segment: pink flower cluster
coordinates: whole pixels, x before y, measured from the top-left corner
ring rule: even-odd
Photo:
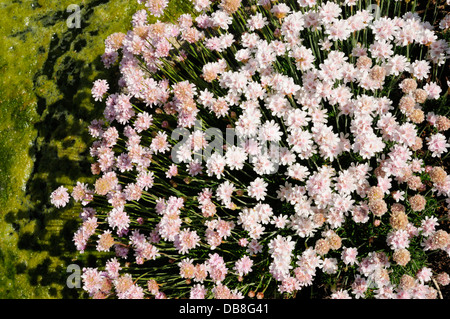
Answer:
[[[145,291],[126,274],[118,275],[119,263],[133,256],[135,265],[147,264],[169,256],[178,260],[179,273],[191,298],[243,298],[247,280],[254,276],[270,276],[276,283],[276,293],[291,295],[313,283],[318,272],[331,277],[348,268],[355,269],[349,285],[332,293],[330,298],[435,298],[438,292],[429,284],[433,275],[431,269],[424,267],[413,277],[405,273],[398,284],[390,275],[392,267],[409,267],[412,249],[450,251],[450,235],[430,211],[426,196],[432,193],[450,206],[450,175],[434,161],[448,155],[450,119],[428,111],[426,105],[442,98],[442,89],[434,76],[436,70],[445,65],[450,53],[449,46],[417,13],[408,12],[396,17],[379,17],[347,0],[343,7],[331,1],[300,0],[292,1],[191,0],[197,15],[182,14],[176,23],[158,22],[148,24],[147,12],[159,18],[168,4],[166,0],[141,1],[147,7],[133,15],[133,29],[126,34],[116,33],[106,39],[103,60],[107,68],[120,59],[120,92],[108,94],[108,82],[98,79],[91,90],[94,100],[105,101],[104,120],[93,121],[88,131],[96,140],[89,151],[96,161],[92,166],[93,174],[99,175],[92,190],[79,182],[72,192],[73,199],[85,206],[95,204],[94,193],[109,204],[83,208],[82,225],[73,238],[77,249],[83,252],[94,234],[99,236],[97,250],[116,254],[105,270],[85,269],[83,277],[84,289],[92,296],[116,295],[120,298],[151,296],[166,299],[166,293],[159,291],[158,279],[145,279]],[[218,125],[234,130],[239,145],[224,144],[208,154],[213,143],[202,129]],[[64,207],[69,201],[68,190],[62,186],[52,193],[51,200],[56,207]],[[175,129],[182,130],[184,139],[175,147],[171,133]],[[384,247],[384,251],[373,251],[372,240]],[[370,34],[370,42],[361,43],[361,34]],[[414,48],[420,48],[420,56],[408,55]],[[362,235],[369,232],[385,231],[383,235]],[[442,30],[448,27],[447,17],[441,24]],[[115,288],[105,291],[105,281]]]

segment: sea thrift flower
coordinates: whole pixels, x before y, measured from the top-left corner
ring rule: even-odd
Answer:
[[[174,246],[178,249],[179,253],[183,255],[189,252],[189,250],[194,248],[198,246],[200,241],[200,237],[197,235],[196,231],[191,231],[187,229],[184,229],[179,233],[175,239],[174,244]]]
[[[388,233],[387,238],[387,243],[391,248],[392,249],[400,249],[407,248],[409,245],[409,237],[408,233],[404,230],[395,230],[397,231],[392,231]]]
[[[450,276],[445,272],[441,272],[435,277],[437,282],[441,285],[444,286],[446,286],[450,284]]]
[[[352,265],[356,263],[357,263],[356,257],[357,255],[357,249],[355,248],[348,248],[344,247],[341,257],[343,261],[347,266],[348,264]]]
[[[251,267],[253,266],[253,262],[248,256],[244,256],[236,262],[235,266],[234,270],[235,269],[239,276],[243,276],[248,274],[252,270]]]
[[[427,267],[423,267],[417,272],[416,276],[418,280],[422,283],[424,283],[430,281],[432,276],[432,271],[431,269]]]
[[[83,268],[83,273],[81,277],[82,279],[83,285],[83,289],[89,293],[90,295],[94,295],[97,292],[102,289],[102,286],[105,279],[103,272],[102,272],[95,268]]]
[[[58,208],[66,206],[70,199],[69,194],[67,188],[61,186],[52,192],[50,198],[53,205]]]
[[[447,177],[447,173],[445,171],[442,167],[433,167],[429,173],[430,178],[433,183],[440,184],[445,183]]]
[[[398,264],[402,266],[405,266],[410,260],[410,253],[407,249],[403,248],[399,249],[396,249],[394,252],[393,256],[393,260]]]
[[[215,254],[211,254],[209,255],[209,259],[207,261],[208,271],[212,280],[219,282],[223,281],[228,272],[228,270],[222,257],[216,253]]]
[[[409,202],[413,211],[422,211],[425,207],[426,203],[426,199],[421,195],[417,194],[409,198]]]
[[[257,200],[264,200],[265,196],[266,196],[267,186],[268,185],[262,178],[258,178],[251,182],[249,187],[248,190],[250,196],[255,198]]]
[[[200,284],[196,284],[191,288],[190,295],[190,299],[205,299],[207,293],[207,289],[202,285]]]
[[[102,101],[103,99],[103,97],[108,90],[109,89],[109,85],[106,80],[101,79],[97,79],[99,80],[94,81],[94,84],[92,88],[92,95],[95,101]]]
[[[332,299],[352,299],[348,292],[344,290],[341,289],[333,293],[330,297]]]
[[[438,130],[438,131],[442,132],[446,131],[450,129],[450,120],[448,117],[442,116],[438,116],[435,124]]]
[[[160,17],[163,13],[168,4],[168,0],[148,0],[145,2],[145,6],[148,7],[150,12],[156,17]]]
[[[428,148],[432,153],[432,157],[439,157],[445,152],[447,152],[447,148],[450,147],[450,145],[447,141],[446,137],[442,134],[440,133],[436,133],[430,137],[426,138]]]
[[[103,233],[104,234],[99,235],[99,239],[97,243],[97,251],[109,251],[110,249],[114,244],[114,239],[111,234],[111,231],[108,230]]]
[[[446,231],[442,230],[439,230],[432,234],[430,239],[431,241],[431,249],[441,249],[445,250],[450,244],[450,236]]]

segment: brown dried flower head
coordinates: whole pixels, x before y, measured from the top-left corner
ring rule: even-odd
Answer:
[[[400,279],[399,287],[405,290],[408,290],[412,288],[416,285],[416,281],[412,276],[405,274]]]
[[[415,141],[415,143],[411,146],[411,150],[415,151],[420,150],[423,146],[423,140],[419,137],[416,136]]]
[[[396,249],[393,255],[393,260],[398,264],[402,266],[404,266],[408,264],[410,260],[410,253],[407,249],[402,248],[402,249]]]
[[[404,95],[400,100],[399,103],[399,107],[400,111],[404,114],[408,114],[413,110],[416,103],[414,98],[412,96],[408,95]]]
[[[424,103],[426,100],[428,96],[427,92],[423,89],[416,89],[413,93],[414,98],[417,103]]]
[[[432,235],[431,240],[431,244],[434,249],[445,249],[446,247],[450,245],[450,236],[446,231],[442,230],[438,230]]]
[[[384,194],[381,188],[377,186],[372,186],[369,190],[367,194],[368,196],[369,201],[374,201],[383,199],[384,195]]]
[[[403,80],[400,85],[402,89],[403,93],[407,94],[411,93],[417,89],[417,82],[413,79],[410,78]]]
[[[396,211],[394,212],[392,212],[390,218],[390,222],[391,226],[395,229],[404,229],[407,227],[408,223],[408,218],[404,211]]]
[[[409,202],[413,211],[421,211],[425,209],[426,204],[426,200],[423,195],[418,194],[409,198]]]
[[[372,65],[372,59],[367,56],[361,56],[357,58],[356,67],[359,69],[370,69]]]
[[[370,74],[371,79],[375,81],[380,82],[384,81],[386,75],[386,71],[383,67],[376,65],[371,69]]]
[[[378,200],[370,201],[368,205],[369,206],[369,210],[375,215],[380,217],[380,216],[384,215],[387,211],[387,205],[385,201],[381,199]]]
[[[222,0],[220,6],[223,10],[229,14],[232,14],[236,12],[239,8],[241,4],[241,0]]]
[[[407,179],[407,184],[409,188],[413,190],[417,190],[422,187],[422,182],[420,177],[415,175],[412,176]]]
[[[328,240],[323,238],[320,239],[315,242],[315,250],[317,253],[318,254],[322,256],[327,254],[330,249],[330,245]]]
[[[409,112],[408,117],[413,123],[418,124],[422,123],[425,119],[425,117],[424,112],[420,109],[414,109]]]
[[[433,183],[439,184],[444,183],[447,177],[447,173],[445,171],[442,167],[433,167],[429,173],[430,178]]]
[[[330,249],[335,250],[339,249],[342,245],[342,241],[340,237],[336,234],[335,233],[327,237],[327,240],[330,246]]]
[[[438,130],[438,131],[442,132],[443,131],[447,131],[450,127],[450,119],[444,116],[438,116],[437,120],[436,121],[436,126]]]

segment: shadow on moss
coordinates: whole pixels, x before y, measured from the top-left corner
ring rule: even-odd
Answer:
[[[90,175],[89,148],[92,140],[88,133],[87,127],[92,120],[102,115],[102,109],[93,103],[85,102],[90,100],[91,79],[93,75],[111,78],[114,71],[104,70],[100,56],[84,56],[76,53],[82,50],[88,43],[84,36],[92,36],[83,32],[83,28],[87,27],[96,6],[107,3],[105,0],[91,1],[83,7],[83,21],[82,28],[69,29],[59,34],[54,34],[47,48],[40,46],[40,53],[48,52],[47,58],[40,69],[33,76],[33,87],[37,102],[36,111],[40,118],[33,124],[37,134],[35,142],[29,149],[29,156],[33,159],[34,165],[25,187],[26,202],[23,209],[4,212],[4,221],[9,224],[18,236],[17,247],[12,247],[8,253],[0,251],[7,266],[6,272],[12,281],[18,275],[25,275],[29,284],[39,290],[45,289],[47,296],[58,298],[79,298],[81,289],[69,289],[66,285],[67,276],[66,267],[74,261],[76,251],[72,239],[78,225],[78,212],[81,208],[70,205],[62,210],[57,210],[49,204],[49,197],[52,191],[61,184],[74,185],[77,180]],[[65,12],[58,11],[45,16],[40,16],[36,22],[40,22],[44,26],[53,25],[67,18]],[[22,260],[18,260],[16,256],[22,256],[20,251],[27,251],[26,257],[43,253],[41,257],[36,259],[32,264]],[[3,298],[24,298],[20,292],[14,292],[6,287],[2,293]],[[95,259],[87,257],[78,259],[77,263],[94,263]],[[28,32],[25,30],[11,36],[22,37]]]

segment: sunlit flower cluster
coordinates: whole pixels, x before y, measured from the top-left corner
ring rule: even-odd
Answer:
[[[90,149],[93,174],[97,177],[93,186],[77,183],[71,197],[82,206],[80,227],[73,240],[80,253],[91,248],[110,257],[104,268],[85,267],[83,274],[83,289],[92,297],[144,298],[243,298],[247,296],[292,296],[318,282],[334,289],[326,292],[329,298],[437,298],[438,292],[433,277],[443,286],[450,281],[445,273],[435,274],[423,258],[428,251],[443,251],[450,255],[450,235],[443,223],[450,217],[443,209],[450,206],[450,181],[448,161],[450,119],[444,114],[448,85],[439,77],[443,68],[448,68],[449,47],[442,35],[450,26],[448,15],[435,27],[401,1],[386,1],[381,13],[364,1],[268,0],[192,0],[192,12],[181,15],[176,22],[149,22],[149,16],[162,17],[169,2],[160,0],[138,1],[146,7],[133,15],[132,30],[107,37],[102,60],[107,68],[119,66],[118,92],[109,92],[110,86],[103,78],[93,82],[92,97],[104,105],[104,118],[92,122],[88,131],[95,140]],[[61,185],[50,197],[56,207],[63,207],[69,202],[69,190]]]

